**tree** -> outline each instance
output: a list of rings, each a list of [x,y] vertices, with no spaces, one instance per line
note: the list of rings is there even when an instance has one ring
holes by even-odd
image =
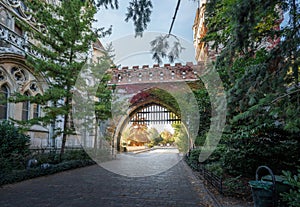
[[[27,97],[33,103],[45,104],[49,102],[51,103],[43,108],[45,116],[36,120],[42,124],[46,124],[55,123],[60,118],[64,126],[55,128],[55,136],[62,135],[61,156],[64,152],[67,137],[75,133],[72,123],[71,111],[72,105],[72,94],[77,76],[85,63],[86,63],[91,44],[103,35],[109,33],[109,30],[104,31],[104,28],[94,29],[90,25],[95,21],[94,16],[97,10],[91,1],[71,0],[62,1],[59,6],[46,3],[45,1],[33,0],[29,0],[24,3],[33,11],[32,14],[39,24],[43,26],[44,31],[39,30],[35,27],[20,22],[24,28],[29,33],[29,37],[37,42],[33,48],[42,56],[38,57],[27,56],[27,61],[30,66],[35,69],[35,73],[42,73],[49,81],[49,88],[40,97]],[[24,101],[26,97],[22,97],[20,101]]]
[[[161,131],[161,136],[163,139],[165,143],[167,143],[171,144],[175,141],[172,133],[166,130],[165,129],[162,133]]]
[[[279,171],[285,168],[294,168],[295,165],[299,165],[299,157],[295,152],[299,151],[299,142],[297,138],[300,128],[299,111],[300,107],[299,102],[300,95],[299,84],[299,40],[300,36],[299,29],[299,4],[294,0],[277,1],[245,0],[224,1],[218,0],[210,0],[206,7],[206,19],[208,34],[202,39],[214,49],[222,48],[221,54],[217,58],[215,65],[226,87],[228,100],[228,127],[222,141],[226,143],[228,149],[225,155],[225,168],[231,172],[245,175],[254,174],[246,169],[256,169],[257,165],[266,164]],[[279,29],[282,20],[282,12],[286,12],[290,22]],[[280,160],[283,165],[273,165]]]
[[[159,137],[160,137],[158,130],[154,127],[152,127],[148,129],[149,135],[149,139],[152,141]]]
[[[175,143],[177,146],[180,152],[187,152],[189,148],[189,138],[187,133],[184,127],[183,128],[183,124],[172,124],[172,126],[174,129],[174,133],[173,138],[174,136]]]

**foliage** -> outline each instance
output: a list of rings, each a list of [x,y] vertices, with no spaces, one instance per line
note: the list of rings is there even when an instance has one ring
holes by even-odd
[[[97,7],[103,6],[107,9],[109,5],[112,9],[114,9],[116,8],[117,9],[119,8],[119,4],[118,0],[97,0],[95,3]]]
[[[0,174],[16,169],[21,169],[25,167],[26,165],[26,156],[30,155],[29,154],[29,151],[30,137],[21,133],[20,133],[19,129],[15,127],[13,123],[6,121],[4,121],[0,123]]]
[[[55,164],[59,163],[59,158],[56,153],[52,152],[48,153],[40,153],[36,154],[32,153],[31,155],[32,159],[36,159],[37,161],[37,165],[43,164],[44,163]]]
[[[173,141],[175,141],[172,133],[166,130],[162,131],[164,132],[161,132],[160,136],[163,138],[164,142],[164,143],[168,143],[171,144],[175,142]]]
[[[99,100],[95,101],[95,106],[94,110],[96,114],[97,124],[98,122],[99,121],[106,120],[112,116],[111,106],[112,98],[112,91],[109,87],[107,82],[111,80],[111,75],[107,73],[107,71],[110,67],[111,65],[111,61],[113,57],[113,56],[109,54],[111,53],[111,49],[110,47],[106,49],[106,50],[101,57],[98,57],[98,62],[90,65],[92,65],[92,72],[96,79],[97,83],[97,90],[96,94],[95,94],[98,99]]]
[[[209,95],[203,83],[201,81],[198,88],[193,90],[194,95],[196,98],[198,105],[199,114],[200,118],[200,123],[198,133],[198,135],[195,141],[195,145],[198,146],[203,146],[206,139],[207,131],[208,133],[209,129],[211,121],[210,122],[211,116],[211,105]]]
[[[159,144],[163,142],[163,138],[160,136],[157,137],[152,140],[151,139],[151,144],[155,145],[154,146]]]
[[[289,171],[283,171],[284,178],[286,179],[285,183],[293,187],[292,188],[289,192],[282,193],[281,195],[284,201],[286,201],[289,206],[294,207],[299,207],[300,205],[300,171],[298,168],[298,174],[296,175],[291,175],[293,174]]]
[[[82,149],[78,150],[69,150],[64,153],[63,158],[62,156],[63,161],[76,160],[89,160],[91,159],[87,153]]]
[[[63,162],[56,165],[52,165],[51,167],[45,169],[37,168],[31,168],[33,169],[15,171],[11,173],[7,174],[0,175],[0,186],[6,184],[18,182],[36,177],[49,175],[60,172],[86,166],[95,164],[95,162],[91,160],[73,160],[71,161]]]
[[[205,167],[208,171],[212,172],[216,175],[218,176],[222,176],[223,174],[223,168],[222,163],[218,162],[214,162],[210,164],[206,164]]]
[[[160,137],[158,130],[154,127],[152,127],[148,129],[149,134],[149,138],[151,141],[155,139],[156,138]]]
[[[278,172],[284,169],[293,169],[300,163],[299,152],[299,142],[298,138],[300,118],[299,101],[300,95],[298,74],[300,69],[299,64],[299,42],[300,36],[299,29],[299,5],[296,0],[275,1],[247,0],[212,0],[207,3],[205,18],[208,30],[206,35],[202,40],[213,50],[221,51],[215,62],[215,66],[219,73],[226,89],[228,103],[227,128],[221,140],[226,146],[226,153],[220,158],[224,163],[224,167],[226,172],[236,176],[251,176],[259,165],[267,165]],[[286,12],[287,24],[279,26],[282,20],[282,12]]]
[[[14,102],[30,101],[31,103],[35,103],[43,105],[44,116],[34,119],[28,121],[20,122],[22,124],[40,124],[47,125],[62,121],[64,126],[55,128],[55,137],[62,136],[62,141],[61,154],[63,154],[67,137],[75,133],[72,123],[71,111],[72,103],[72,95],[76,79],[83,66],[86,62],[91,45],[99,37],[110,33],[110,30],[106,30],[104,28],[94,29],[91,26],[94,21],[94,16],[96,12],[96,8],[91,1],[72,0],[62,1],[60,6],[49,4],[45,1],[31,0],[24,3],[31,9],[33,17],[38,20],[38,25],[43,25],[44,31],[40,31],[30,25],[20,22],[30,38],[35,40],[39,44],[35,44],[34,49],[41,55],[35,57],[27,56],[27,61],[29,66],[35,69],[35,73],[41,73],[47,78],[49,87],[44,93],[34,97],[27,97],[17,94],[13,99]]]
[[[133,22],[135,27],[135,35],[138,36],[142,36],[143,31],[147,28],[147,25],[150,21],[150,15],[152,11],[152,4],[151,0],[134,0],[130,2],[129,1],[129,5],[127,9],[126,17],[125,21],[128,22],[131,18]]]
[[[194,150],[193,150],[187,153],[186,161],[188,165],[189,164],[195,171],[197,168],[197,163],[198,165],[199,156],[201,151],[200,149],[196,149]]]
[[[179,57],[179,55],[184,49],[181,45],[179,40],[176,36],[168,34],[169,35],[162,35],[158,36],[153,40],[150,43],[151,47],[152,45],[151,52],[153,53],[152,58],[154,60],[159,64],[160,64],[164,61],[162,60],[167,57],[170,63],[174,62],[175,59]],[[173,45],[170,49],[170,44],[172,40]],[[175,37],[173,39],[173,41],[171,37]]]
[[[130,0],[127,9],[126,17],[125,21],[127,22],[132,19],[134,26],[135,32],[135,36],[142,36],[143,32],[147,29],[147,26],[150,21],[150,17],[152,12],[153,5],[151,0]],[[93,0],[94,4],[99,8],[103,7],[104,6],[107,10],[109,6],[113,9],[118,9],[119,7],[119,1],[117,0]]]
[[[172,124],[173,130],[174,128],[174,133],[173,138],[174,136],[175,143],[177,146],[180,152],[187,152],[189,148],[189,142],[187,133],[185,129],[182,124],[174,124],[176,123]]]
[[[223,185],[225,194],[229,196],[242,197],[248,197],[249,199],[250,191],[250,187],[247,181],[243,179],[244,178],[240,175],[238,176],[230,177],[226,177],[224,180]]]
[[[255,136],[249,137],[241,137],[234,139],[232,139],[226,143],[229,149],[225,152],[223,156],[224,168],[227,173],[234,175],[239,175],[241,174],[247,177],[253,176],[257,167],[262,165],[266,165],[273,169],[274,173],[280,173],[284,169],[295,170],[295,166],[299,163],[299,158],[298,154],[299,150],[299,142],[295,141],[295,138],[291,137],[289,134],[285,134],[281,131],[275,131],[273,128],[271,133],[269,130],[264,133]]]

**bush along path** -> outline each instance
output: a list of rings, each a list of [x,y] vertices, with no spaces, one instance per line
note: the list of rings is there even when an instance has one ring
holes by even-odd
[[[28,179],[52,174],[63,171],[95,164],[90,158],[84,150],[80,149],[67,151],[62,157],[62,161],[60,163],[58,158],[58,154],[49,152],[50,153],[43,153],[37,154],[29,149],[30,137],[24,134],[12,123],[8,121],[4,121],[0,123],[0,186],[3,185],[22,181]]]
[[[35,178],[36,177],[49,175],[60,172],[73,169],[87,166],[95,164],[95,162],[91,160],[69,160],[71,161],[66,161],[61,163],[48,165],[48,166],[44,168],[40,167],[27,169],[23,170],[14,171],[10,173],[0,175],[0,186],[2,185],[9,184],[22,181],[29,179]]]

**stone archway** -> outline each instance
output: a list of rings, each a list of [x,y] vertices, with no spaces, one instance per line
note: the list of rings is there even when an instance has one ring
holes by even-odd
[[[119,123],[116,127],[115,132],[113,137],[115,150],[116,149],[119,153],[121,150],[121,136],[123,131],[129,123],[132,118],[139,110],[152,105],[158,106],[162,107],[175,114],[177,118],[175,119],[171,119],[169,120],[170,122],[175,121],[182,123],[182,125],[186,132],[188,137],[188,143],[189,147],[193,145],[193,141],[190,137],[190,134],[186,122],[181,120],[181,112],[179,111],[175,108],[159,100],[152,97],[148,98],[148,99],[141,101],[137,103],[133,103],[128,109],[125,115],[123,115],[119,121]]]

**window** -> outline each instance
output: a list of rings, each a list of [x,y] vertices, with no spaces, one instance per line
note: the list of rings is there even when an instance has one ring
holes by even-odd
[[[16,24],[15,25],[14,29],[15,33],[19,34],[21,37],[23,34],[23,32],[20,26]]]
[[[3,85],[2,87],[1,85],[0,94],[0,119],[7,119],[8,117],[8,105],[7,100],[9,96],[9,90],[7,86]]]
[[[33,104],[33,118],[38,118],[40,115],[40,105],[38,104]]]
[[[22,120],[24,121],[29,120],[30,116],[30,101],[25,101],[23,102],[22,111]],[[29,93],[27,92],[24,93],[25,96],[29,96]]]
[[[8,13],[4,7],[0,6],[0,23],[1,23],[6,26],[10,28],[11,28],[11,23],[12,23],[10,15]]]

